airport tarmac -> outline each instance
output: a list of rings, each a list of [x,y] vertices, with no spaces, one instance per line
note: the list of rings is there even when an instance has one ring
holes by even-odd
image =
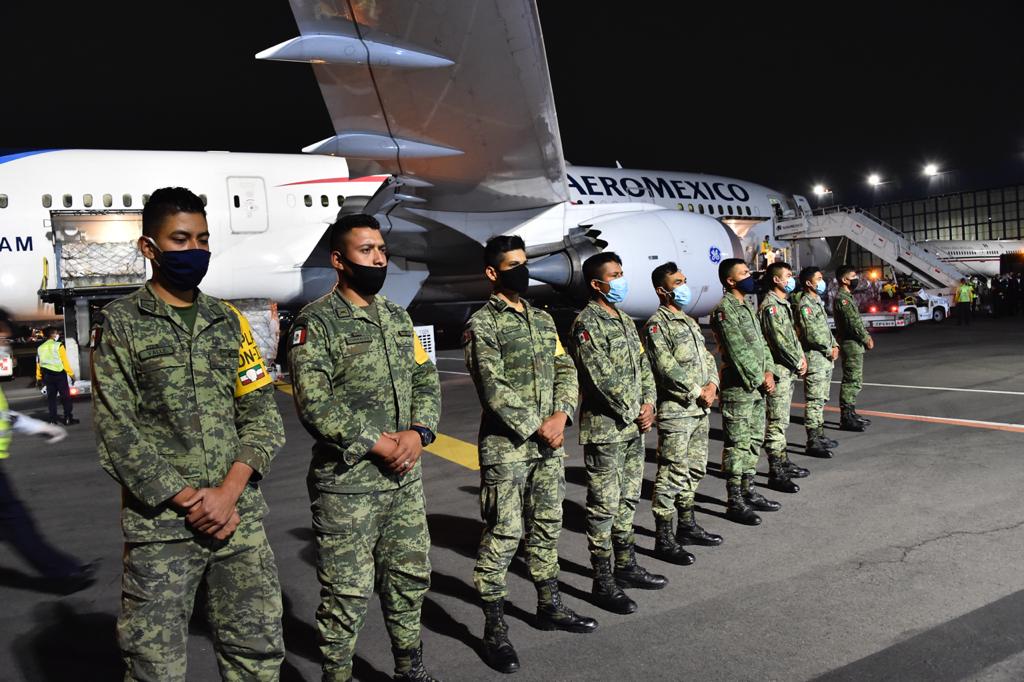
[[[672,581],[663,591],[630,591],[640,608],[636,614],[619,617],[589,604],[590,576],[584,529],[585,482],[581,450],[570,433],[564,525],[560,544],[563,592],[570,607],[601,622],[594,634],[550,633],[532,627],[535,594],[518,557],[511,568],[508,626],[523,665],[517,680],[1018,680],[1024,678],[1024,470],[1019,459],[1024,451],[1024,324],[1021,319],[978,320],[969,328],[921,323],[907,330],[876,335],[876,349],[865,357],[865,387],[857,408],[875,422],[865,434],[838,432],[836,410],[825,415],[840,446],[831,461],[803,457],[802,409],[795,409],[789,437],[794,460],[812,470],[796,496],[764,491],[784,505],[779,513],[764,513],[761,527],[743,527],[724,520],[724,484],[713,468],[699,490],[700,523],[726,538],[721,548],[692,548],[698,559],[692,567],[670,566],[654,559],[650,499],[655,467],[651,448],[636,523],[641,563]],[[117,680],[121,671],[114,631],[119,595],[121,537],[118,525],[119,489],[97,465],[88,402],[75,407],[82,422],[65,442],[51,447],[18,436],[3,467],[49,540],[85,560],[100,559],[97,583],[66,598],[43,592],[8,548],[0,556],[0,672],[8,680]],[[433,586],[423,608],[425,659],[432,674],[444,680],[500,680],[479,658],[483,620],[470,578],[480,529],[474,442],[480,407],[459,351],[443,351],[438,362],[444,393],[443,437],[423,461],[427,506],[432,538]],[[311,440],[297,421],[288,394],[277,393],[289,439],[262,485],[271,511],[265,522],[276,555],[285,598],[286,680],[319,680],[319,656],[312,616],[319,600],[304,478]],[[378,602],[374,599],[357,647],[356,679],[390,679],[392,660]],[[218,680],[208,633],[200,617],[193,619],[189,659],[189,680]],[[45,414],[42,400],[23,386],[4,384],[14,410]],[[720,414],[712,414],[711,464],[721,461]],[[831,407],[837,405],[839,384],[833,384]]]

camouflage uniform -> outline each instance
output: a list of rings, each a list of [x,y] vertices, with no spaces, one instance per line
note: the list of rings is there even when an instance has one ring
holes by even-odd
[[[751,477],[755,474],[765,431],[765,406],[760,387],[764,382],[765,374],[773,370],[774,364],[770,350],[762,335],[754,309],[747,303],[737,299],[728,291],[711,314],[711,323],[722,359],[721,380],[721,404],[724,436],[723,467],[728,485],[741,486],[744,475]]]
[[[827,314],[820,298],[804,291],[794,295],[793,302],[797,309],[796,324],[797,333],[808,360],[808,371],[804,378],[805,394],[805,428],[809,436],[824,428],[824,407],[829,399],[833,366],[831,355],[832,348],[837,345],[828,324]]]
[[[587,524],[588,543],[592,555],[600,557],[612,556],[613,544],[624,546],[634,543],[633,520],[641,489],[645,456],[644,438],[635,422],[643,404],[655,405],[657,396],[653,374],[632,319],[620,311],[611,314],[595,301],[591,301],[577,317],[572,327],[570,350],[580,374],[582,397],[580,420],[580,442],[584,447],[585,464],[588,477]]]
[[[774,363],[773,373],[776,377],[776,387],[774,393],[766,396],[766,408],[767,420],[764,446],[769,457],[776,456],[785,461],[787,442],[786,432],[789,424],[793,390],[793,378],[798,375],[802,361],[805,356],[795,330],[791,305],[789,300],[771,291],[764,297],[759,309],[759,315],[762,332],[771,352]]]
[[[848,409],[854,407],[862,387],[863,375],[863,359],[869,334],[865,328],[853,295],[840,287],[833,305],[833,313],[836,330],[836,337],[839,338],[843,373],[840,395],[840,406]]]
[[[558,576],[558,544],[562,521],[562,502],[565,494],[564,449],[552,450],[535,435],[543,420],[559,410],[572,418],[578,397],[578,383],[574,364],[561,346],[552,317],[522,300],[524,309],[521,313],[494,294],[471,318],[463,338],[466,364],[472,376],[483,409],[478,439],[481,470],[480,507],[485,526],[474,571],[474,582],[484,602],[494,601],[507,596],[506,573],[525,531],[528,572],[535,584]]]
[[[93,333],[92,365],[96,435],[101,465],[123,487],[121,522],[125,540],[122,609],[117,628],[129,680],[185,680],[187,627],[199,583],[207,585],[209,617],[222,678],[276,680],[284,654],[281,631],[282,602],[275,561],[260,519],[268,511],[257,483],[266,473],[273,455],[285,440],[269,377],[243,316],[224,302],[199,293],[195,324],[191,331],[149,285],[106,306]],[[183,513],[168,502],[183,489],[219,486],[236,460],[250,466],[254,471],[236,506],[242,522],[229,540],[221,542],[190,528]]]
[[[405,431],[415,422],[435,431],[440,413],[440,388],[436,369],[421,345],[406,311],[378,294],[369,308],[356,307],[337,289],[304,307],[294,322],[289,355],[295,403],[302,424],[315,439],[307,482],[309,490],[317,549],[317,573],[321,586],[321,601],[316,616],[324,662],[324,680],[344,680],[351,677],[354,648],[374,586],[378,589],[393,649],[407,651],[419,647],[421,604],[430,584],[429,541],[419,460],[405,475],[393,474],[370,451],[383,432]]]
[[[706,472],[710,409],[696,404],[705,384],[719,382],[715,360],[707,349],[702,331],[698,323],[683,312],[662,305],[645,324],[644,333],[646,353],[657,385],[658,466],[652,504],[655,519],[671,519],[676,507],[682,512],[692,510],[697,487]]]

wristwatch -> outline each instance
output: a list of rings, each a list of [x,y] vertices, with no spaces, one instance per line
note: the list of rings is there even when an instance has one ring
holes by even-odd
[[[436,435],[427,427],[413,424],[410,428],[420,434],[421,442],[424,447],[429,445],[435,441]]]

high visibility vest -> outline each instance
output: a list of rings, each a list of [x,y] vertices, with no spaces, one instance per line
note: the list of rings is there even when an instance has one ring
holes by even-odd
[[[8,405],[7,400],[1,388],[0,391],[0,460],[9,457],[9,445],[11,440],[12,430],[12,424],[8,412]]]
[[[957,290],[956,303],[962,303],[971,302],[972,298],[972,291],[970,285],[960,285]]]
[[[49,339],[37,349],[37,354],[39,365],[44,369],[56,372],[65,372],[64,367],[60,357],[60,343],[51,339]]]

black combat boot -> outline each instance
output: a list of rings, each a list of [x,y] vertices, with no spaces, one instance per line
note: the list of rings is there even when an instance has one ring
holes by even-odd
[[[866,425],[855,418],[853,408],[850,406],[843,405],[841,408],[840,430],[846,431],[861,432],[866,431]]]
[[[828,444],[818,435],[819,429],[809,429],[807,433],[807,441],[805,449],[805,454],[809,456],[824,458],[832,458],[833,454],[829,448]]]
[[[656,518],[656,532],[655,557],[670,563],[687,566],[693,564],[695,560],[694,555],[687,551],[677,542],[672,529],[672,518]]]
[[[753,510],[749,505],[742,493],[740,485],[734,484],[727,484],[728,501],[727,504],[726,517],[732,521],[746,525],[759,525],[762,520]]]
[[[861,416],[860,414],[856,412],[855,405],[851,405],[850,410],[854,418],[859,421],[866,426],[870,426],[872,422],[869,418]]]
[[[810,471],[803,467],[798,466],[789,458],[787,454],[783,453],[782,455],[783,459],[782,465],[791,478],[804,478],[809,476]]]
[[[743,494],[750,506],[757,511],[762,511],[773,512],[781,509],[781,504],[777,502],[766,499],[756,490],[753,475],[745,474],[742,480],[742,488]]]
[[[614,573],[617,584],[623,588],[632,588],[652,590],[662,589],[669,583],[666,576],[651,573],[636,563],[635,548],[633,543],[620,543],[613,540],[615,563]]]
[[[394,680],[401,682],[439,682],[441,681],[429,674],[423,666],[422,655],[423,645],[421,641],[418,647],[411,649],[392,649],[395,661],[395,675]]]
[[[591,556],[591,562],[594,569],[594,578],[592,592],[592,596],[594,604],[611,612],[624,615],[634,613],[638,608],[636,603],[628,597],[617,583],[613,574],[611,557]]]
[[[676,541],[681,545],[689,544],[707,546],[717,546],[722,544],[723,540],[722,536],[708,532],[696,523],[695,516],[692,508],[679,510],[678,523],[676,533]]]
[[[495,601],[482,603],[485,617],[485,627],[483,637],[484,651],[487,664],[493,669],[503,673],[512,673],[517,671],[520,667],[518,656],[508,637],[508,627],[504,620],[503,607],[504,599],[499,599]]]
[[[561,630],[577,633],[586,633],[593,632],[598,626],[596,619],[580,616],[561,602],[557,577],[535,583],[538,599],[536,618],[538,627],[543,630]]]
[[[783,465],[782,455],[769,453],[768,456],[770,472],[767,484],[768,488],[781,492],[788,493],[795,493],[799,492],[799,486],[792,481],[789,474]]]

